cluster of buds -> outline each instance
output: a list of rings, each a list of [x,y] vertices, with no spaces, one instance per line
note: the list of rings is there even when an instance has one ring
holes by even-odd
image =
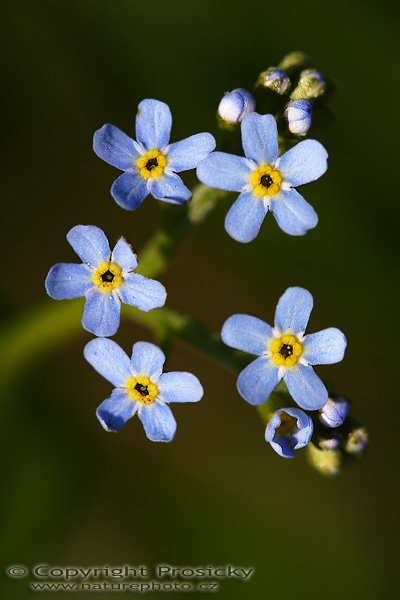
[[[350,414],[350,403],[346,398],[331,396],[326,404],[318,413],[318,417],[314,419],[314,433],[311,441],[307,448],[309,462],[320,473],[327,476],[335,476],[341,472],[342,467],[362,457],[368,444],[368,433],[365,427],[353,418]]]
[[[292,52],[284,57],[278,66],[272,66],[261,72],[256,82],[253,94],[241,87],[225,94],[219,105],[217,113],[220,125],[224,129],[229,129],[240,123],[248,113],[256,110],[261,114],[270,113],[277,117],[281,135],[295,139],[305,136],[309,131],[312,125],[317,129],[318,121],[330,114],[326,104],[333,90],[333,84],[313,67],[311,58],[301,52]]]

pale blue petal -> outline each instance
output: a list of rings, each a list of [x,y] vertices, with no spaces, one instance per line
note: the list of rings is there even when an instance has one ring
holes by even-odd
[[[197,177],[203,183],[209,186],[224,190],[240,192],[243,188],[249,184],[249,173],[253,170],[251,166],[245,158],[234,155],[221,152],[213,152],[197,166]]]
[[[145,277],[136,273],[132,273],[125,277],[123,285],[118,290],[118,294],[122,302],[136,307],[145,312],[164,306],[167,294],[164,286],[159,282]]]
[[[118,169],[125,171],[132,168],[138,157],[140,156],[134,141],[117,127],[111,124],[106,124],[95,132],[93,140],[93,149],[97,156]]]
[[[167,151],[168,163],[168,167],[175,172],[180,172],[196,168],[200,162],[208,156],[215,148],[216,143],[214,137],[208,133],[200,133],[170,145]]]
[[[266,427],[265,436],[266,441],[270,443],[274,450],[281,456],[287,458],[295,458],[295,450],[303,447],[308,444],[312,436],[313,430],[313,426],[312,419],[301,410],[290,407],[280,409],[272,416]],[[286,434],[280,435],[276,432],[281,423],[281,419],[280,414],[284,412],[295,418],[297,421],[295,430]]]
[[[323,407],[328,398],[328,393],[322,381],[315,373],[311,366],[298,365],[294,368],[288,369],[284,377],[284,380],[293,399],[302,408],[308,410],[317,410]]]
[[[160,376],[162,372],[165,360],[165,356],[161,349],[152,343],[144,342],[138,342],[134,344],[132,351],[131,364],[132,371],[137,375],[147,375],[152,381],[156,382]]]
[[[111,261],[116,263],[121,267],[123,271],[130,271],[134,270],[137,266],[137,258],[134,250],[130,243],[122,236],[118,241],[113,250],[111,257]]]
[[[280,228],[286,233],[293,235],[303,235],[309,230],[315,227],[318,222],[318,216],[313,207],[294,189],[291,189],[286,191],[282,191],[277,197],[273,199],[270,208]]]
[[[109,260],[111,252],[107,237],[101,229],[95,226],[89,225],[77,225],[70,230],[67,235],[67,239],[70,244],[76,253],[81,259],[85,263],[89,264],[95,267],[101,262]]]
[[[339,363],[343,358],[347,344],[346,336],[337,328],[329,328],[313,334],[307,335],[304,341],[304,357],[310,365],[329,364]]]
[[[265,403],[268,399],[273,390],[280,380],[279,369],[271,364],[268,358],[260,357],[249,364],[239,375],[237,382],[237,388],[241,396],[249,403],[255,405],[259,405]]]
[[[282,173],[286,182],[295,187],[315,180],[322,176],[327,170],[327,162],[328,154],[324,147],[317,141],[313,140],[304,140],[292,148],[279,158],[276,164],[276,168]]]
[[[150,192],[155,198],[173,204],[184,204],[191,198],[192,194],[190,190],[188,189],[179,176],[173,173],[165,173],[159,178],[150,180]]]
[[[275,452],[279,455],[284,458],[295,458],[294,441],[291,437],[281,436],[276,436],[270,443]]]
[[[160,397],[163,401],[168,403],[173,402],[185,403],[186,402],[196,402],[200,401],[203,395],[203,389],[197,377],[190,373],[186,372],[168,372],[161,375],[157,383],[159,389]]]
[[[244,151],[247,158],[256,162],[257,164],[274,163],[278,157],[278,134],[276,120],[271,114],[261,115],[253,111],[245,117],[241,125],[242,141]]]
[[[116,387],[124,387],[127,379],[132,376],[130,365],[130,359],[118,344],[112,340],[104,338],[97,338],[88,342],[84,349],[84,357],[96,371]]]
[[[158,402],[154,402],[152,405],[141,407],[138,415],[143,425],[147,438],[152,441],[157,442],[169,442],[174,438],[176,430],[176,421],[169,407],[165,404]]]
[[[131,170],[124,173],[117,178],[112,185],[111,190],[111,194],[118,205],[127,210],[135,210],[140,206],[148,194],[149,193],[147,181],[143,178],[135,171]]]
[[[309,291],[300,287],[291,287],[286,290],[279,300],[275,314],[275,324],[282,332],[291,331],[296,334],[304,332],[306,328],[313,306],[313,298]]]
[[[243,314],[237,314],[228,318],[224,324],[221,333],[221,338],[225,344],[233,348],[256,355],[260,355],[267,350],[268,341],[272,334],[272,328],[265,322],[255,317]]]
[[[226,216],[225,223],[225,228],[229,235],[237,241],[244,243],[250,242],[256,238],[263,222],[268,211],[268,207],[264,203],[262,199],[257,198],[250,193],[241,193],[237,199],[231,207]]]
[[[152,99],[146,99],[139,103],[136,119],[136,133],[137,141],[144,146],[145,150],[160,149],[166,146],[169,141],[172,123],[172,116],[168,105],[160,101]]]
[[[97,336],[106,337],[114,335],[118,329],[120,321],[120,310],[121,304],[119,299],[116,294],[106,294],[93,289],[93,293],[89,294],[86,301],[82,320],[82,324],[85,329]]]
[[[124,426],[126,422],[134,416],[137,410],[137,403],[131,400],[124,390],[118,389],[114,389],[111,395],[111,397],[103,401],[96,410],[96,415],[105,430],[111,432],[118,432]]]
[[[54,299],[58,300],[78,298],[84,296],[93,285],[91,278],[92,276],[92,270],[85,264],[70,264],[60,263],[53,266],[50,270],[46,278],[45,285],[48,295]]]

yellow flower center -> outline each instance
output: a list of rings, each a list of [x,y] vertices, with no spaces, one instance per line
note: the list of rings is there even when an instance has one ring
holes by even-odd
[[[252,185],[254,194],[259,197],[270,196],[274,196],[279,193],[283,179],[283,178],[279,171],[273,169],[271,165],[267,164],[259,166],[256,170],[251,173],[249,177],[250,183]]]
[[[296,428],[297,424],[297,419],[285,412],[281,412],[279,416],[280,416],[280,425],[275,429],[276,434],[281,435],[285,435],[291,432]]]
[[[271,355],[271,360],[275,366],[279,366],[292,367],[296,365],[303,351],[303,346],[293,334],[287,333],[282,336],[274,339],[270,341],[269,348]]]
[[[145,179],[154,178],[158,178],[162,176],[164,172],[165,168],[167,164],[167,158],[160,151],[156,149],[152,149],[142,156],[137,160],[137,166],[139,170],[140,175]]]
[[[122,271],[121,267],[114,263],[106,261],[99,264],[95,272],[93,273],[92,278],[93,283],[104,293],[107,294],[121,286],[123,282]]]
[[[137,376],[128,378],[125,384],[126,389],[129,395],[132,400],[137,401],[145,405],[149,405],[153,403],[157,396],[159,391],[157,386],[153,383],[150,380],[147,376],[143,375],[139,375]]]

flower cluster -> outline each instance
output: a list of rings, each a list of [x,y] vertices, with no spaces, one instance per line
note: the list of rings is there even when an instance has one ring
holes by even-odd
[[[176,423],[167,404],[171,402],[195,402],[201,399],[204,390],[197,378],[188,372],[162,373],[165,357],[161,350],[152,344],[140,341],[134,345],[131,361],[116,343],[104,338],[116,334],[120,323],[121,302],[133,306],[142,311],[148,311],[164,306],[167,293],[161,283],[134,272],[138,264],[135,252],[125,238],[121,237],[112,251],[104,232],[99,227],[78,225],[68,232],[67,239],[81,260],[81,264],[58,263],[50,269],[45,284],[48,295],[57,300],[85,297],[82,325],[88,331],[99,337],[86,345],[84,355],[93,367],[116,386],[110,397],[98,407],[97,416],[106,431],[118,431],[136,412],[143,425],[147,436],[152,441],[171,441],[175,435]],[[191,193],[176,173],[195,168],[215,147],[214,137],[207,133],[198,134],[177,143],[169,144],[172,117],[168,106],[162,102],[150,99],[140,102],[136,118],[136,142],[109,123],[94,133],[93,147],[97,155],[124,172],[113,184],[111,193],[117,203],[124,208],[132,210],[138,208],[148,194],[169,203],[184,204],[190,199]]]
[[[168,105],[148,98],[139,104],[136,116],[136,141],[112,124],[106,124],[94,133],[93,149],[100,158],[123,172],[112,184],[111,194],[117,204],[127,210],[137,210],[148,194],[168,204],[186,205],[193,194],[178,174],[195,168],[199,180],[210,187],[240,194],[226,215],[225,229],[233,239],[246,244],[255,239],[268,212],[272,213],[282,231],[290,235],[303,235],[318,224],[317,213],[296,188],[318,179],[326,172],[328,154],[319,141],[311,139],[298,142],[298,138],[307,134],[331,86],[329,81],[313,68],[308,57],[301,53],[291,53],[280,64],[261,73],[256,83],[254,95],[240,87],[224,95],[217,108],[218,125],[228,135],[240,132],[244,156],[216,150],[215,138],[209,133],[198,133],[178,142],[170,143],[172,117]],[[129,242],[122,236],[112,250],[104,231],[93,225],[77,225],[68,232],[67,239],[82,263],[57,263],[49,271],[45,284],[48,295],[57,300],[85,298],[82,326],[97,337],[86,344],[83,354],[91,366],[115,387],[97,409],[97,416],[105,431],[119,431],[136,413],[150,441],[169,442],[175,436],[176,422],[169,407],[170,403],[198,402],[203,397],[203,388],[196,376],[186,372],[163,372],[165,356],[161,349],[148,342],[135,342],[130,359],[117,343],[107,338],[118,331],[122,303],[143,311],[150,311],[164,306],[167,294],[163,285],[136,272],[137,256]],[[280,456],[293,459],[297,449],[308,447],[311,461],[320,472],[334,472],[341,460],[337,455],[359,456],[368,442],[365,428],[349,417],[350,406],[346,399],[332,396],[314,370],[314,366],[338,363],[343,359],[347,343],[344,333],[332,327],[309,335],[305,330],[314,304],[310,292],[300,287],[289,287],[278,301],[273,327],[255,316],[236,314],[226,319],[220,335],[226,346],[256,356],[240,373],[237,380],[238,393],[250,404],[257,406],[266,423],[265,439]]]
[[[313,431],[312,419],[301,410],[315,411],[324,407],[328,400],[328,392],[324,384],[314,371],[313,366],[317,365],[337,363],[343,359],[347,343],[344,334],[336,328],[329,328],[313,334],[304,333],[313,307],[313,298],[307,290],[298,287],[288,288],[281,297],[276,308],[274,327],[255,317],[241,314],[234,315],[227,319],[222,329],[221,337],[225,344],[231,347],[258,356],[240,374],[237,381],[237,388],[241,396],[251,405],[260,405],[266,403],[278,383],[283,379],[292,398],[300,409],[283,407],[275,413],[269,421],[266,431],[266,439],[282,456],[293,457],[295,449],[303,447],[310,441]]]

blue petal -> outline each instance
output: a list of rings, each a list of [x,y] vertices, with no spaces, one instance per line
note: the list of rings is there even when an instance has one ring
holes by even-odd
[[[250,193],[241,193],[226,215],[225,224],[225,229],[232,238],[240,242],[245,243],[252,241],[257,237],[261,226],[268,211],[268,208],[261,199],[257,198]]]
[[[93,289],[93,293],[87,296],[82,320],[82,324],[85,329],[97,336],[104,336],[106,337],[114,335],[118,329],[120,321],[120,310],[121,304],[117,294],[106,294]]]
[[[286,191],[282,191],[279,196],[273,199],[271,205],[271,210],[280,228],[285,232],[291,235],[304,235],[310,229],[314,228],[318,222],[318,216],[314,209],[294,188]]]
[[[188,402],[196,402],[200,401],[203,395],[203,389],[197,377],[190,373],[184,372],[168,372],[161,375],[157,384],[160,392],[160,397],[163,401],[168,403],[173,402],[177,402],[181,403]]]
[[[118,241],[113,250],[111,257],[111,261],[114,262],[120,266],[124,272],[134,270],[137,266],[137,258],[134,250],[130,243],[122,236]]]
[[[221,333],[221,338],[225,344],[233,348],[256,355],[260,355],[267,350],[268,339],[272,336],[272,328],[265,322],[255,317],[243,314],[237,314],[228,318],[224,324]]]
[[[135,210],[140,206],[148,194],[148,186],[146,180],[140,176],[136,171],[127,171],[117,178],[112,185],[111,190],[111,194],[118,205],[127,210]]]
[[[132,376],[129,358],[119,345],[115,342],[109,339],[101,338],[97,338],[88,342],[84,349],[84,357],[96,371],[116,387],[124,387],[127,379]]]
[[[136,119],[136,133],[137,141],[144,146],[145,150],[160,149],[166,146],[169,141],[172,123],[172,116],[168,105],[160,101],[152,99],[145,99],[139,104]]]
[[[214,137],[208,133],[200,133],[170,145],[167,151],[168,163],[168,167],[175,172],[179,172],[193,169],[214,150],[216,145]]]
[[[248,161],[245,158],[234,155],[221,152],[213,152],[197,166],[197,176],[199,180],[209,186],[224,190],[240,192],[243,188],[249,184],[249,174],[252,168]]]
[[[309,291],[300,287],[291,287],[286,290],[279,300],[275,314],[275,325],[283,332],[290,330],[294,333],[304,333],[313,307],[313,298]]]
[[[345,335],[338,328],[329,328],[313,334],[307,335],[304,341],[304,357],[311,365],[328,364],[333,364],[339,362],[343,359],[347,343]]]
[[[266,163],[270,164],[275,162],[278,157],[278,134],[276,120],[271,114],[261,115],[253,111],[245,117],[241,125],[242,141],[244,151],[247,158],[253,160],[259,165]]]
[[[190,190],[185,185],[180,177],[173,173],[164,173],[164,175],[157,179],[149,180],[150,184],[150,192],[155,198],[173,204],[184,204],[191,198],[192,194]]]
[[[131,400],[124,390],[114,389],[111,395],[111,397],[103,401],[96,410],[96,415],[105,430],[111,432],[118,432],[124,426],[126,422],[134,416],[137,410],[137,403]]]
[[[306,140],[299,143],[280,157],[276,164],[276,168],[282,173],[286,182],[295,187],[315,180],[322,176],[327,170],[327,162],[328,154],[324,147],[318,142],[314,140]]]
[[[85,226],[81,225],[77,225],[70,230],[67,235],[67,239],[70,244],[76,253],[81,259],[85,263],[89,264],[96,267],[100,262],[109,260],[111,252],[108,240],[105,234],[100,228],[91,225]]]
[[[145,277],[136,273],[132,273],[125,277],[123,285],[118,290],[118,294],[122,302],[136,307],[140,310],[147,312],[156,308],[164,306],[167,294],[164,286],[159,282]]]
[[[296,368],[288,369],[284,377],[285,382],[291,395],[296,403],[302,408],[308,410],[317,410],[323,407],[328,398],[328,393],[324,385],[321,380],[310,366],[297,365]]]
[[[294,444],[294,440],[290,437],[284,436],[276,436],[270,443],[272,448],[283,458],[295,458]]]
[[[132,167],[139,155],[135,142],[117,127],[111,124],[106,124],[95,132],[93,140],[93,147],[95,154],[108,163],[117,168],[125,171]]]
[[[152,405],[141,407],[138,415],[143,425],[146,435],[149,440],[157,442],[169,442],[174,438],[176,430],[176,421],[169,407],[165,404],[154,402]]]
[[[54,299],[60,300],[76,298],[84,296],[93,285],[91,278],[92,272],[86,264],[70,264],[60,263],[53,266],[50,270],[46,278],[45,285],[48,295]]]
[[[161,349],[155,345],[147,342],[138,342],[134,344],[132,351],[131,364],[131,368],[136,375],[146,375],[153,381],[157,381],[161,374],[162,373],[165,360],[165,356]]]
[[[249,364],[239,375],[237,382],[237,388],[241,396],[249,403],[255,405],[259,405],[265,403],[268,399],[273,390],[281,378],[279,375],[279,369],[272,365],[267,358],[260,357]]]

